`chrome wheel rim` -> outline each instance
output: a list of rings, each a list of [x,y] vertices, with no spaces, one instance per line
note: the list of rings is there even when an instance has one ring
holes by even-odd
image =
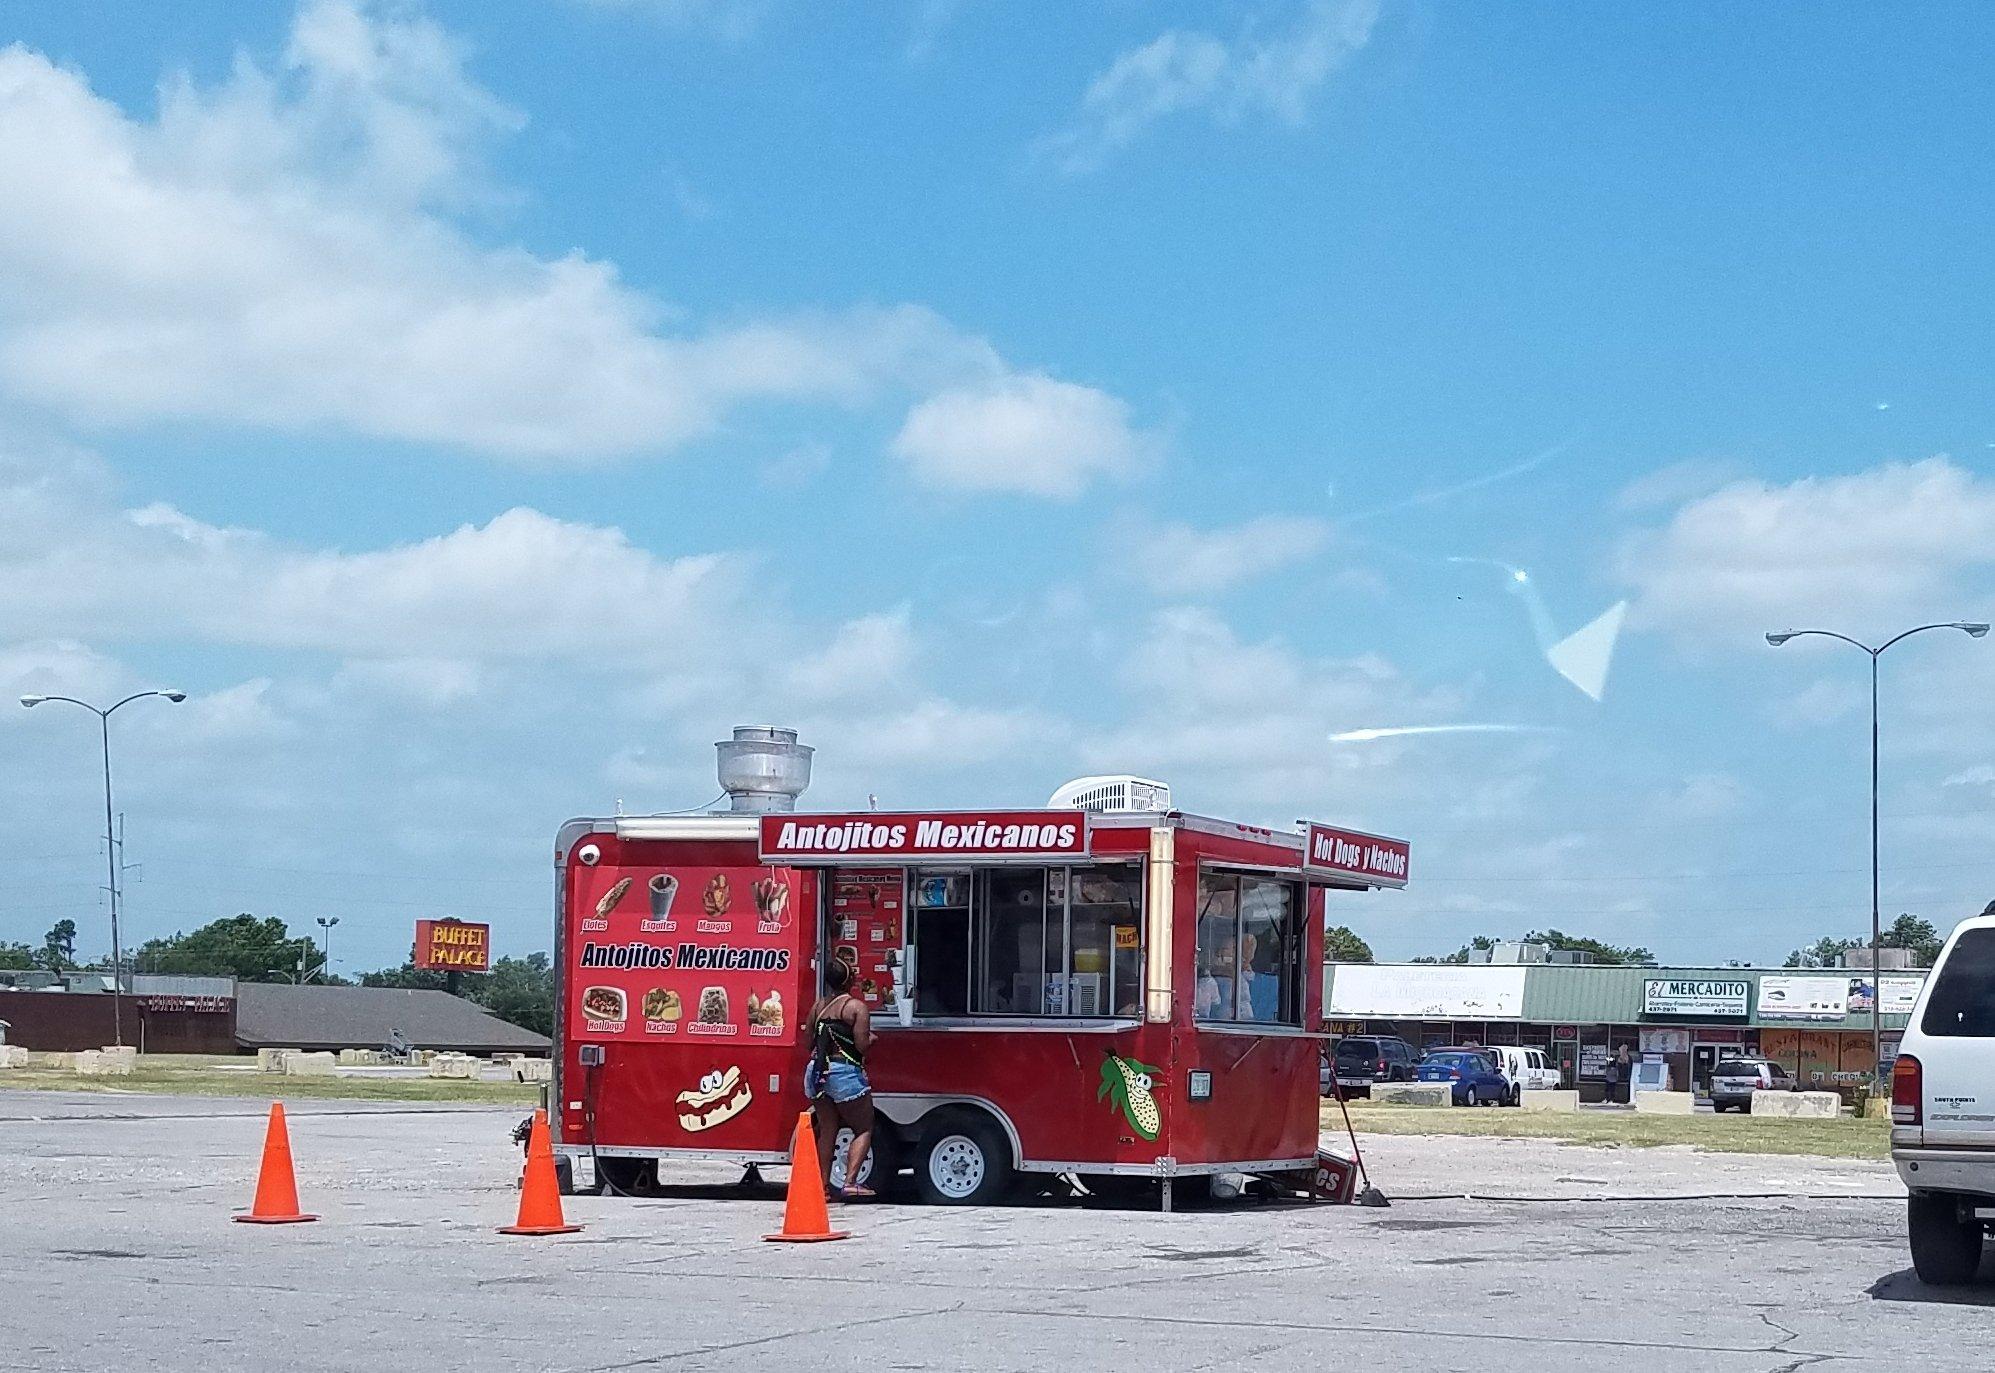
[[[928,1166],[930,1180],[938,1192],[952,1199],[962,1199],[974,1194],[984,1181],[987,1169],[984,1152],[976,1140],[957,1133],[940,1140],[929,1155]]]

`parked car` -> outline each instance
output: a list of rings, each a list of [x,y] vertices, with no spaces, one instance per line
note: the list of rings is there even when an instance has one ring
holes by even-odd
[[[1320,1082],[1322,1095],[1332,1095],[1331,1075],[1334,1069],[1337,1084],[1347,1093],[1360,1092],[1367,1094],[1374,1083],[1411,1081],[1418,1055],[1405,1040],[1392,1036],[1345,1036],[1337,1041],[1333,1050],[1322,1066]]]
[[[1967,919],[1952,932],[1913,1006],[1892,1071],[1892,1157],[1908,1192],[1908,1236],[1915,1272],[1927,1284],[1954,1285],[1972,1281],[1980,1265],[1990,1209],[1995,1207],[1995,914]]]
[[[1507,1104],[1513,1099],[1512,1084],[1499,1068],[1496,1056],[1487,1049],[1451,1048],[1430,1051],[1421,1058],[1415,1069],[1415,1080],[1423,1082],[1446,1082],[1451,1084],[1453,1104],[1466,1106]]]
[[[1799,1090],[1799,1082],[1779,1064],[1762,1058],[1733,1057],[1721,1060],[1714,1067],[1710,1080],[1710,1093],[1714,1111],[1721,1113],[1728,1110],[1750,1111],[1755,1090]]]
[[[1514,1046],[1490,1046],[1488,1051],[1497,1057],[1502,1071],[1512,1085],[1512,1105],[1521,1104],[1521,1091],[1557,1089],[1561,1084],[1561,1076],[1543,1049]]]

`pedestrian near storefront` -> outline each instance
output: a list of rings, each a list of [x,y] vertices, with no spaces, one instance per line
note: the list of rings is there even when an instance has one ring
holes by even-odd
[[[1624,1042],[1617,1049],[1613,1064],[1615,1070],[1615,1080],[1619,1089],[1613,1099],[1625,1105],[1631,1098],[1633,1060],[1628,1045]]]
[[[1607,1104],[1614,1104],[1618,1099],[1618,1087],[1621,1079],[1622,1065],[1619,1055],[1608,1059],[1603,1069],[1603,1081],[1604,1085],[1603,1102]]]

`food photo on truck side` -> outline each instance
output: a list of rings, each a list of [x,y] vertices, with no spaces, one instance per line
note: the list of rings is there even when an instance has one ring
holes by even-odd
[[[557,1153],[569,1166],[584,1158],[614,1191],[643,1189],[674,1159],[719,1159],[750,1167],[786,1164],[814,1036],[802,1020],[821,995],[830,959],[850,967],[852,994],[873,1013],[865,1069],[877,1108],[873,1147],[855,1184],[888,1193],[909,1184],[929,1202],[965,1205],[998,1200],[1021,1172],[1147,1181],[1168,1208],[1179,1181],[1243,1173],[1307,1192],[1318,1167],[1322,929],[1326,902],[1340,893],[1405,883],[1406,843],[1322,826],[1286,832],[1166,810],[805,814],[765,806],[711,814],[572,820],[556,838],[557,1004],[551,1108]]]

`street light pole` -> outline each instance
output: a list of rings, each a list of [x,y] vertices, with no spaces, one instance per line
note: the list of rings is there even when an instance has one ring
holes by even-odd
[[[1766,633],[1766,641],[1775,648],[1797,637],[1825,637],[1848,643],[1864,651],[1870,658],[1871,698],[1870,762],[1871,937],[1873,1082],[1881,1082],[1881,1019],[1882,1011],[1879,816],[1879,790],[1880,755],[1879,744],[1879,663],[1884,652],[1897,643],[1916,634],[1935,629],[1957,629],[1979,639],[1989,632],[1989,624],[1977,622],[1941,622],[1911,628],[1875,647],[1834,631],[1811,629]]]
[[[125,983],[120,920],[120,864],[114,818],[109,726],[109,717],[122,707],[140,699],[159,697],[173,703],[185,701],[186,693],[175,690],[149,690],[131,695],[106,708],[100,708],[79,699],[62,696],[31,694],[19,698],[23,708],[31,708],[50,701],[76,705],[92,712],[100,721],[106,825],[105,835],[113,969],[114,1045],[122,1047],[122,999]]]
[[[317,917],[316,922],[324,932],[322,951],[321,977],[322,981],[330,975],[330,947],[331,931],[339,922],[339,917]]]

